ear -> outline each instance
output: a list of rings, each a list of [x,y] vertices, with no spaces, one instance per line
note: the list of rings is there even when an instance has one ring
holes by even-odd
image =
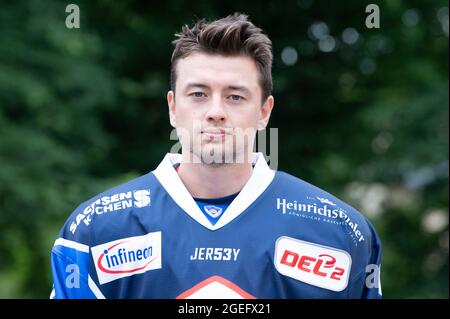
[[[260,114],[260,118],[258,121],[258,130],[264,130],[266,127],[269,121],[272,109],[273,109],[274,103],[274,98],[271,94],[266,100],[262,107],[261,106]]]
[[[169,111],[169,115],[170,123],[173,128],[176,128],[176,124],[175,107],[175,94],[174,92],[170,90],[167,94],[167,100]]]

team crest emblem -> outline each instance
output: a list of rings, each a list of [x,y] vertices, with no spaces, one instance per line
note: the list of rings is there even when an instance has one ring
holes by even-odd
[[[222,214],[222,208],[212,205],[207,205],[209,206],[204,206],[204,208],[207,214],[211,216],[212,218],[216,218]]]

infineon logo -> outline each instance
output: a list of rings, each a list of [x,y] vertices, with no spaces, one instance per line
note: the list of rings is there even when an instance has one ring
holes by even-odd
[[[334,291],[342,291],[347,287],[349,275],[351,267],[351,256],[345,251],[300,240],[284,236],[276,240],[274,261],[276,269],[282,274],[306,283],[312,285]]]
[[[70,226],[70,231],[74,234],[79,224],[82,222],[88,227],[91,222],[91,218],[94,213],[98,215],[118,211],[129,208],[142,208],[151,205],[150,190],[148,189],[143,189],[141,190],[137,190],[119,193],[108,196],[103,196],[97,199],[86,206],[82,212],[78,214]]]
[[[143,273],[147,271],[161,268],[161,232],[154,232],[143,236],[139,236],[124,238],[114,241],[102,244],[91,248],[96,269],[100,284],[108,283],[117,279]]]

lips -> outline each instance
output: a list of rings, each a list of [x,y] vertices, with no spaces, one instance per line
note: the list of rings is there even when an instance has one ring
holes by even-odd
[[[226,130],[223,128],[207,128],[202,130],[202,133],[210,134],[215,135],[213,134],[218,134],[222,135],[226,133]]]
[[[201,131],[201,134],[209,140],[211,141],[215,140],[219,140],[223,141],[224,140],[226,135],[228,135],[232,133],[232,130],[223,128],[211,127],[213,128],[206,128]]]

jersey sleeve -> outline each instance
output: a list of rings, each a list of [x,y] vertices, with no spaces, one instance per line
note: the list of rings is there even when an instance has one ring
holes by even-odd
[[[382,249],[382,245],[380,240],[373,226],[369,222],[369,225],[372,235],[373,240],[372,241],[371,253],[369,262],[366,268],[366,275],[364,288],[362,298],[365,299],[382,299],[381,278],[381,265]]]
[[[353,299],[381,299],[382,295],[380,277],[381,265],[382,247],[381,242],[375,230],[369,221],[366,220],[368,226],[367,239],[367,244],[364,248],[365,253],[360,253],[358,258],[361,258],[358,263],[360,265],[359,272],[349,284],[348,298]]]
[[[60,238],[56,241],[51,253],[51,269],[53,281],[53,288],[50,299],[84,299],[103,298],[100,292],[90,277],[88,272],[89,266],[89,246],[72,241]]]

